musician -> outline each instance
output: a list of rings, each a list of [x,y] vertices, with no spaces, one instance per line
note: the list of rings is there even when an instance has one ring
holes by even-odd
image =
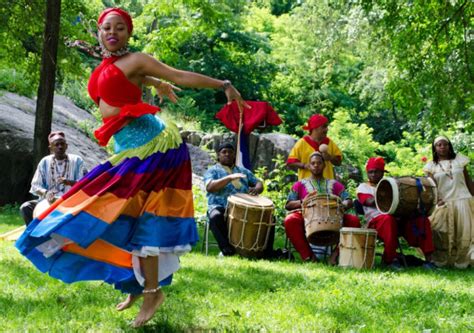
[[[349,195],[342,184],[334,179],[326,179],[323,175],[326,166],[326,162],[321,152],[313,152],[309,157],[309,161],[308,166],[311,176],[296,182],[292,187],[285,208],[291,212],[286,217],[284,223],[286,233],[296,250],[300,254],[302,261],[318,261],[310,247],[305,234],[304,219],[301,210],[303,201],[308,194],[316,191],[318,194],[335,195],[341,198],[344,209],[348,209],[352,207],[352,201],[349,197]],[[346,227],[360,228],[360,221],[356,216],[349,214],[344,214],[343,219],[343,225]],[[336,256],[331,256],[330,263],[335,264]],[[333,253],[337,255],[337,250]]]
[[[399,219],[389,214],[384,214],[377,210],[375,202],[375,190],[378,183],[383,178],[385,171],[385,160],[381,157],[370,157],[366,165],[366,170],[368,177],[368,182],[359,185],[357,189],[357,196],[358,200],[363,206],[365,217],[368,223],[368,227],[377,230],[377,236],[384,242],[384,250],[382,258],[384,264],[393,269],[398,270],[402,268],[396,251],[398,244],[398,239],[399,235],[403,236],[407,241],[410,246],[419,247],[424,254],[426,262],[422,266],[427,269],[432,269],[437,267],[431,262],[431,254],[434,250],[431,226],[428,218],[424,216],[416,216],[412,218],[404,219]]]
[[[235,147],[230,143],[222,143],[217,150],[217,155],[218,163],[207,170],[204,176],[204,180],[207,192],[209,225],[223,256],[229,256],[235,254],[235,249],[229,244],[227,224],[225,220],[225,212],[228,197],[236,193],[248,193],[254,195],[260,194],[263,190],[263,184],[254,176],[250,170],[235,165]]]
[[[335,179],[334,166],[339,166],[342,162],[342,153],[338,146],[327,136],[328,130],[328,120],[323,114],[313,114],[308,120],[308,124],[302,128],[309,131],[309,134],[298,140],[290,152],[287,162],[288,167],[298,172],[298,180],[302,180],[311,176],[311,172],[309,164],[310,156],[314,151],[320,151],[325,161],[325,167],[323,173],[323,177],[327,179]]]
[[[49,147],[51,154],[43,158],[38,165],[31,183],[30,193],[40,198],[22,203],[20,209],[20,213],[27,226],[33,219],[33,212],[36,206],[41,200],[46,199],[50,204],[65,193],[81,178],[87,173],[82,158],[76,155],[65,153],[68,147],[64,133],[60,131],[52,131],[48,137]]]

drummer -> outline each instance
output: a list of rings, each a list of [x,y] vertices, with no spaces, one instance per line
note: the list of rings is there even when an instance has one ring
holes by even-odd
[[[312,176],[298,181],[293,185],[285,207],[290,212],[285,219],[284,224],[287,236],[290,240],[303,261],[318,261],[312,250],[305,234],[304,219],[301,211],[303,199],[310,193],[317,192],[318,194],[335,195],[341,198],[344,209],[348,209],[352,207],[352,201],[349,197],[349,195],[342,184],[334,179],[325,179],[323,176],[323,171],[327,165],[321,152],[314,152],[310,155],[308,166]],[[348,214],[344,214],[343,219],[343,225],[346,227],[360,228],[360,220],[354,215]],[[334,255],[331,259],[331,264],[335,263],[336,259]],[[333,254],[337,254],[336,250]]]
[[[419,247],[424,254],[426,262],[422,266],[427,269],[432,269],[436,267],[431,261],[431,254],[434,250],[431,227],[428,217],[420,216],[402,220],[398,219],[391,215],[382,213],[377,210],[375,200],[375,190],[377,185],[383,177],[385,172],[385,160],[381,157],[372,157],[367,161],[366,168],[368,178],[368,182],[360,184],[357,189],[357,199],[363,206],[365,218],[368,223],[368,227],[377,230],[377,236],[384,242],[384,250],[382,258],[384,264],[393,269],[398,270],[402,268],[396,251],[398,246],[398,239],[399,235],[403,236],[407,241],[410,246]]]
[[[87,173],[82,158],[76,155],[65,153],[68,147],[64,133],[60,131],[52,131],[48,137],[49,147],[51,154],[43,158],[39,163],[31,183],[30,193],[40,198],[22,203],[20,209],[20,213],[27,226],[33,219],[33,212],[39,201],[46,199],[50,204],[66,192],[81,178]]]
[[[209,225],[223,256],[229,256],[235,254],[235,249],[229,244],[227,224],[225,220],[225,212],[228,197],[237,193],[248,193],[254,195],[260,194],[263,190],[263,184],[254,176],[250,170],[235,165],[235,149],[232,143],[222,143],[217,150],[217,155],[218,163],[208,169],[204,175],[204,180],[207,192]]]
[[[324,178],[329,179],[335,179],[334,166],[340,166],[342,162],[342,153],[338,146],[327,136],[329,123],[328,118],[321,114],[313,114],[308,120],[308,124],[302,127],[303,129],[309,131],[309,134],[298,140],[291,150],[286,163],[288,167],[298,172],[298,180],[310,177],[311,173],[309,165],[309,158],[314,151],[320,151],[325,161],[325,167],[323,173]]]

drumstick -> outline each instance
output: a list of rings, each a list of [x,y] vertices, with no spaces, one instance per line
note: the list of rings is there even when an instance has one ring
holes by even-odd
[[[237,101],[237,105],[239,110],[239,126],[237,134],[237,148],[236,152],[237,152],[236,156],[236,160],[235,164],[238,166],[240,166],[242,162],[241,160],[240,151],[240,136],[242,129],[243,115],[243,111],[241,106]]]

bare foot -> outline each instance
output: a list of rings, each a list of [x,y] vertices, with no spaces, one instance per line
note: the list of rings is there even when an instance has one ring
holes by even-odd
[[[129,294],[126,299],[122,302],[118,304],[117,303],[116,309],[117,311],[121,311],[129,308],[143,295],[141,294],[135,295]]]
[[[160,288],[156,293],[150,293],[144,294],[144,300],[139,312],[132,326],[136,328],[143,326],[152,318],[156,311],[162,304],[165,298],[165,295]]]

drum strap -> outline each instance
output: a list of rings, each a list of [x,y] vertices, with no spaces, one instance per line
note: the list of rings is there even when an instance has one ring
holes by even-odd
[[[422,183],[420,178],[416,178],[416,183],[418,195],[418,208],[420,212],[422,217],[426,217],[426,210],[423,202],[421,196],[421,194],[424,190]],[[417,223],[413,223],[412,226],[414,235],[417,237],[425,237],[425,233],[424,226],[422,230],[420,230],[416,224]]]
[[[420,178],[416,178],[416,184],[418,192],[418,207],[423,217],[426,217],[426,210],[423,202],[421,196],[421,194],[424,190],[422,183]]]

